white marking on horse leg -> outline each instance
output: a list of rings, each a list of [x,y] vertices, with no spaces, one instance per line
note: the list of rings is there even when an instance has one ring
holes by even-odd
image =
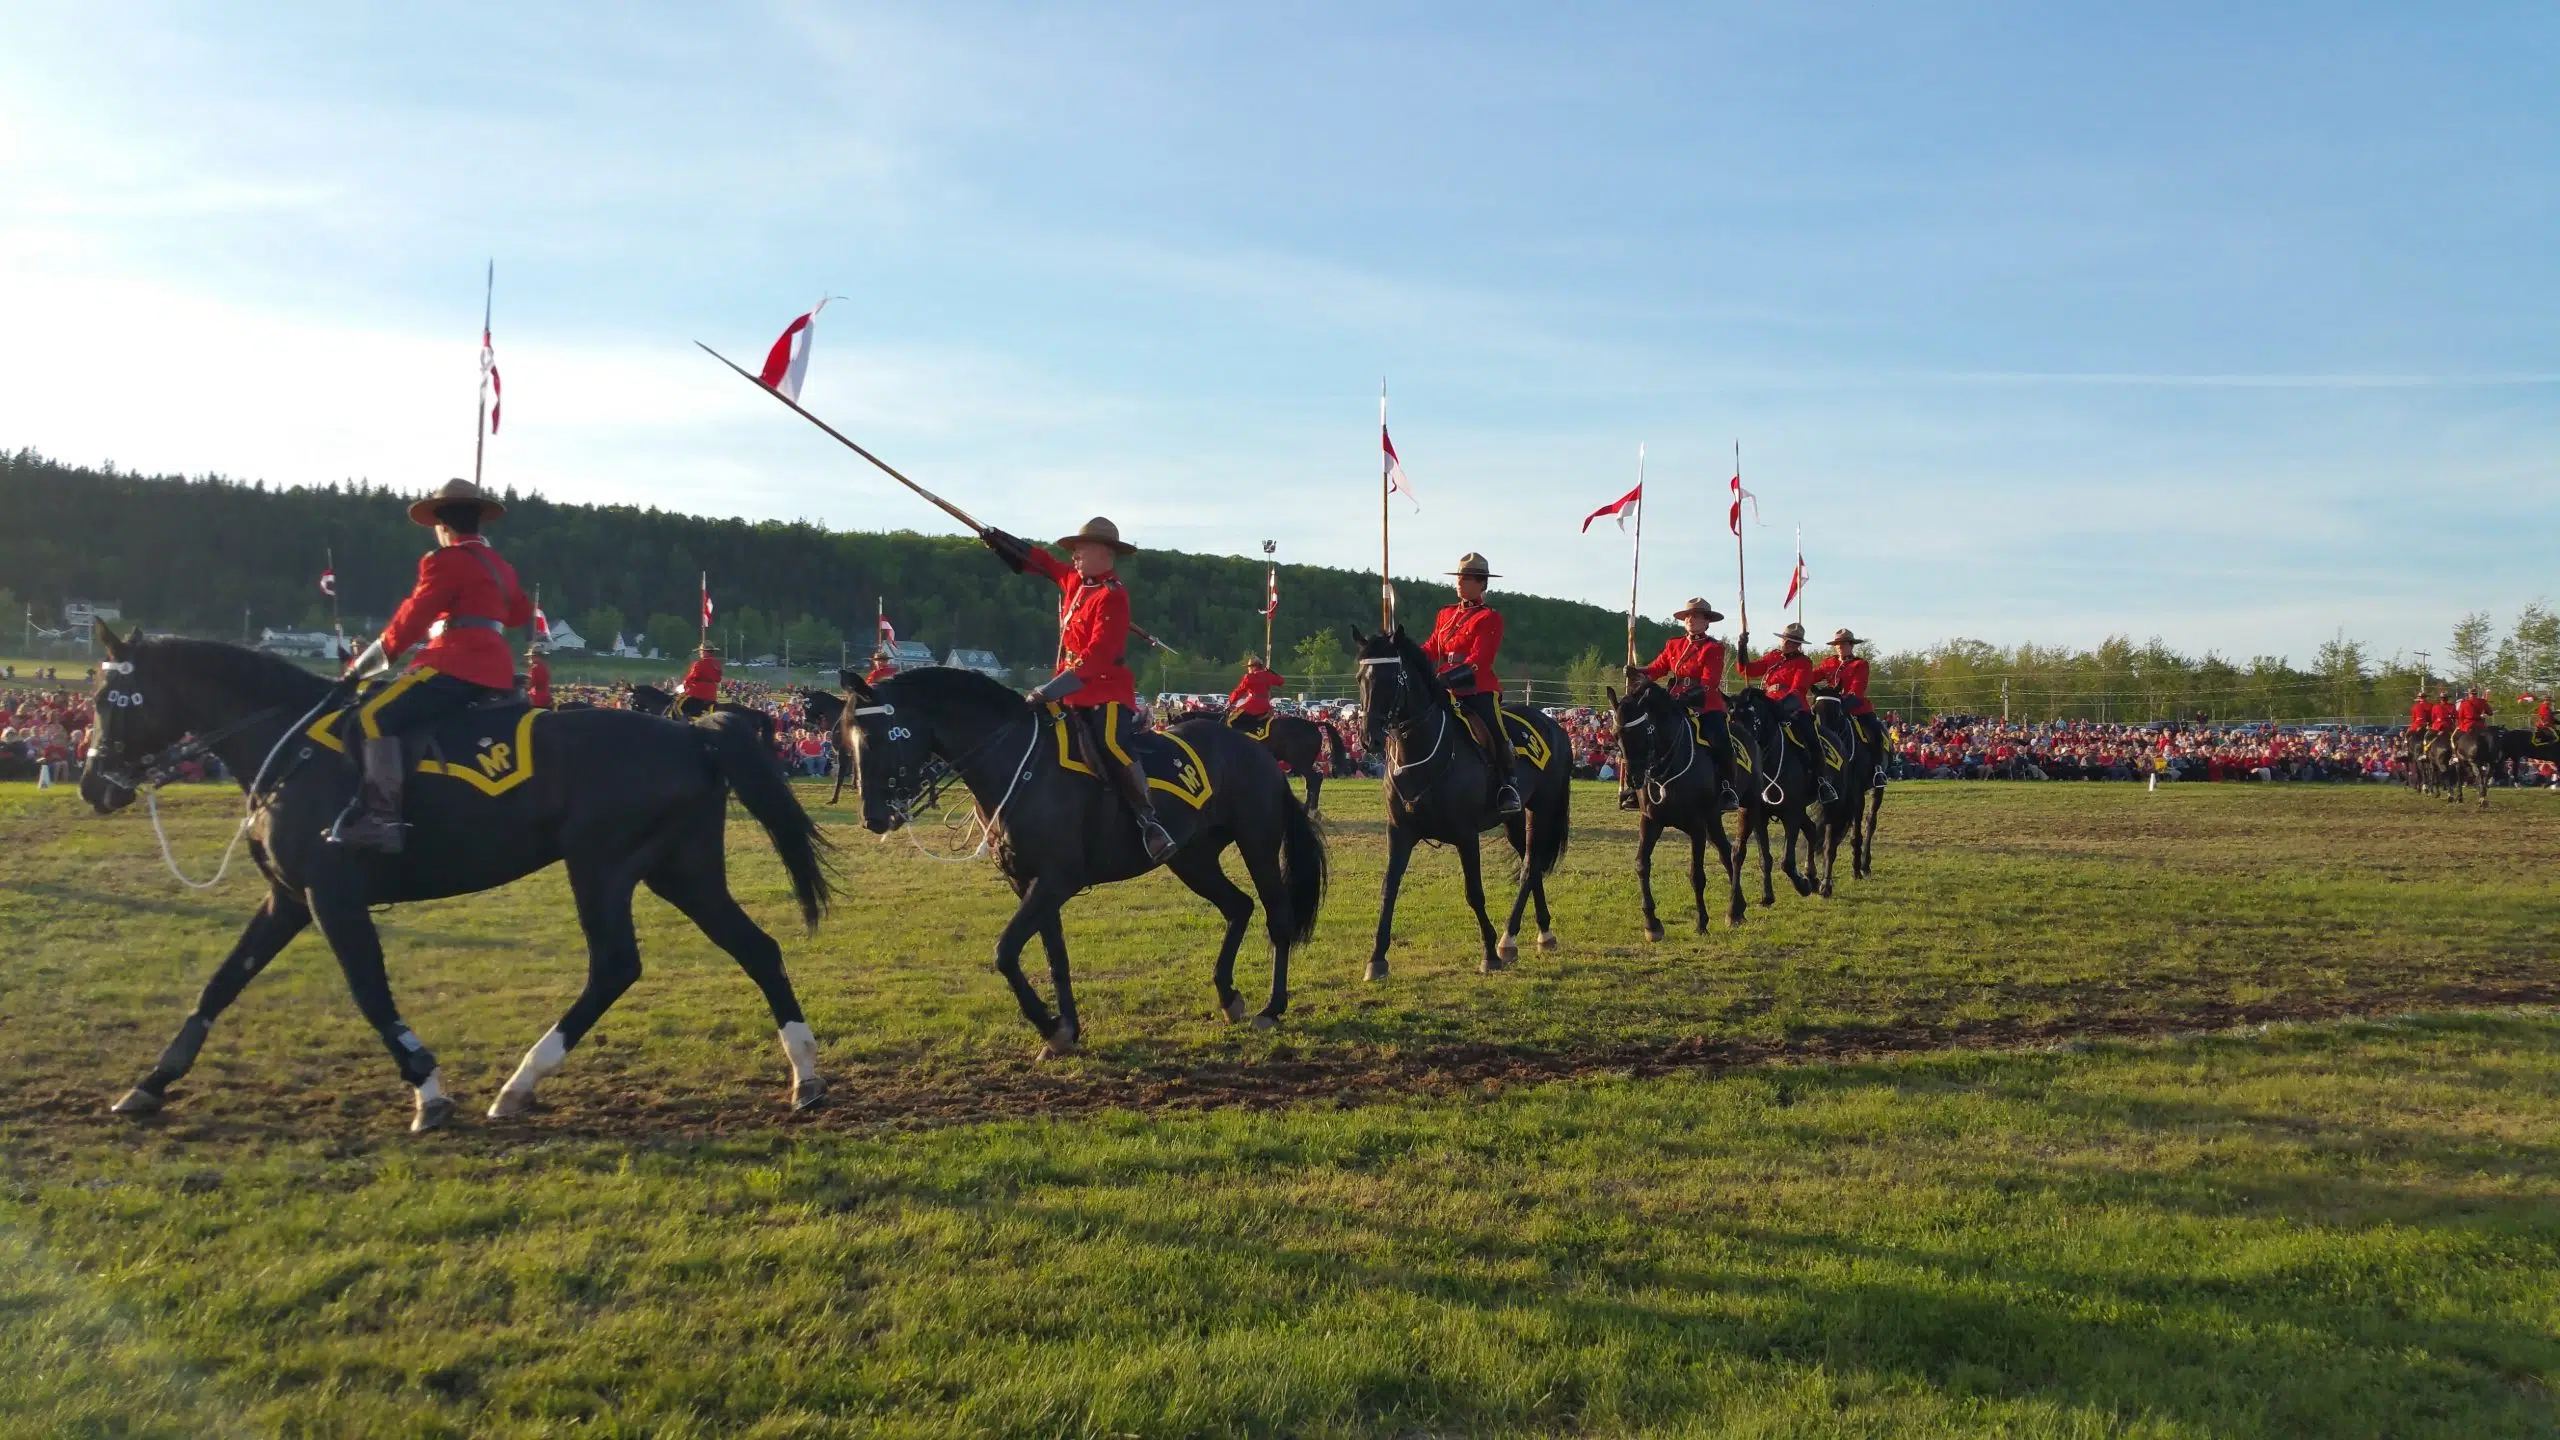
[[[780,1027],[780,1040],[792,1068],[795,1084],[818,1079],[817,1049],[812,1030],[805,1021],[792,1021]]]
[[[531,1108],[539,1082],[564,1062],[568,1047],[564,1036],[555,1025],[525,1053],[516,1070],[503,1087],[488,1111],[490,1119],[503,1119],[520,1115]]]
[[[445,1093],[439,1068],[416,1087],[416,1108],[411,1127],[412,1133],[422,1133],[442,1128],[456,1110],[456,1102]]]

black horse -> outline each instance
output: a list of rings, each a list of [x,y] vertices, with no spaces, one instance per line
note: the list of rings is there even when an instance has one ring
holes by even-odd
[[[1768,827],[1774,817],[1786,831],[1783,869],[1800,896],[1813,894],[1815,882],[1798,868],[1797,847],[1803,841],[1806,870],[1815,864],[1816,825],[1809,812],[1818,802],[1816,760],[1789,736],[1776,704],[1757,688],[1746,688],[1733,699],[1732,720],[1736,733],[1747,738],[1749,769],[1735,775],[1735,789],[1742,802],[1737,843],[1737,866],[1744,846],[1756,838],[1763,865],[1763,906],[1775,904]]]
[[[2517,762],[2539,761],[2560,764],[2560,735],[2528,728],[2502,728],[2496,732],[2499,737],[2498,752],[2503,762],[2511,766]]]
[[[829,802],[830,806],[840,803],[843,788],[851,770],[852,737],[848,728],[848,703],[844,697],[823,690],[803,689],[799,693],[802,720],[806,727],[827,732],[833,737],[834,751],[832,770],[835,786]],[[855,672],[849,670],[842,672],[848,686],[854,683]]]
[[[1831,898],[1838,850],[1844,837],[1851,843],[1853,878],[1866,878],[1871,874],[1874,825],[1884,798],[1883,755],[1858,729],[1856,716],[1847,713],[1840,697],[1828,693],[1817,696],[1816,707],[1822,721],[1823,742],[1841,752],[1842,764],[1832,773],[1833,791],[1818,800],[1820,895]]]
[[[1704,849],[1711,840],[1729,884],[1728,924],[1739,926],[1747,913],[1740,883],[1740,861],[1724,827],[1723,814],[1733,803],[1731,753],[1720,754],[1697,730],[1690,709],[1637,667],[1628,666],[1625,697],[1609,692],[1627,785],[1638,797],[1639,841],[1636,859],[1647,936],[1655,942],[1664,938],[1652,886],[1652,856],[1664,829],[1686,831],[1692,843],[1690,878],[1698,932],[1709,929],[1705,900]]]
[[[535,1088],[641,972],[630,899],[643,883],[695,922],[763,991],[794,1073],[792,1104],[803,1109],[823,1097],[814,1041],[784,970],[780,948],[732,899],[724,875],[726,797],[733,792],[765,830],[787,870],[804,922],[813,929],[831,900],[821,837],[750,727],[725,717],[693,727],[610,709],[531,716],[519,705],[466,713],[451,733],[469,733],[472,721],[522,740],[521,751],[484,743],[474,780],[496,776],[495,788],[421,775],[407,787],[405,814],[413,835],[398,857],[353,851],[321,838],[355,791],[357,777],[323,715],[346,699],[347,689],[259,651],[203,641],[119,639],[103,626],[96,736],[81,793],[101,814],[121,808],[186,758],[210,751],[250,790],[249,849],[271,889],[157,1064],[114,1108],[124,1114],[160,1110],[169,1085],[189,1071],[215,1019],[306,924],[316,921],[339,961],[357,1005],[418,1095],[413,1130],[435,1129],[453,1113],[434,1056],[398,1015],[370,907],[486,891],[564,859],[588,948],[588,982],[554,1028],[533,1046],[490,1110],[500,1119],[530,1107]],[[447,761],[447,776],[472,770],[467,759]]]
[[[1305,808],[1313,815],[1320,813],[1320,792],[1326,776],[1319,762],[1329,763],[1332,775],[1347,777],[1354,773],[1354,765],[1344,738],[1333,724],[1274,711],[1265,717],[1267,723],[1257,735],[1251,728],[1241,732],[1259,741],[1283,767],[1306,782]]]
[[[1570,837],[1570,748],[1560,726],[1544,713],[1522,707],[1506,707],[1542,741],[1549,762],[1541,768],[1519,757],[1521,813],[1504,817],[1496,806],[1491,764],[1473,742],[1454,702],[1421,649],[1400,626],[1393,632],[1364,637],[1352,630],[1360,665],[1360,690],[1369,749],[1385,758],[1390,847],[1375,941],[1366,978],[1384,980],[1396,898],[1414,847],[1424,839],[1449,844],[1459,855],[1467,899],[1477,919],[1484,951],[1480,968],[1489,974],[1516,961],[1523,910],[1534,900],[1540,950],[1557,947],[1543,880],[1564,852]],[[1498,944],[1485,907],[1478,836],[1499,823],[1520,859],[1517,894]]]
[[[2458,803],[2463,799],[2466,787],[2476,787],[2481,808],[2487,808],[2492,781],[2505,770],[2503,727],[2483,726],[2473,730],[2452,732],[2439,754],[2443,757],[2442,778],[2447,801]]]
[[[1060,913],[1067,901],[1091,886],[1130,879],[1153,870],[1125,798],[1081,761],[1055,718],[988,676],[959,668],[919,667],[872,685],[855,678],[847,721],[866,829],[883,835],[905,824],[924,796],[953,772],[968,789],[1020,905],[996,942],[995,963],[1050,1056],[1075,1054],[1082,1038]],[[1252,1023],[1267,1030],[1286,1012],[1288,955],[1312,933],[1325,885],[1326,855],[1320,838],[1274,762],[1254,742],[1211,719],[1182,722],[1142,756],[1162,820],[1179,845],[1165,867],[1220,911],[1227,924],[1212,978],[1220,1007],[1231,1021],[1245,1019],[1244,1001],[1233,986],[1233,965],[1255,905],[1222,871],[1221,856],[1236,847],[1264,908],[1273,955],[1269,999]],[[1054,1017],[1022,972],[1019,954],[1035,932],[1046,949],[1057,1002]],[[1146,745],[1125,728],[1120,743]]]

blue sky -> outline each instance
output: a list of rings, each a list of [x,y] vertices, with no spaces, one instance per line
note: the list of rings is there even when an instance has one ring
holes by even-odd
[[[1374,566],[1379,378],[1423,511],[1397,510],[1397,571],[1437,571],[1481,548],[1515,588],[1624,603],[1624,541],[1572,528],[1650,458],[1645,610],[1735,589],[1721,496],[1736,438],[1769,526],[1752,532],[1755,599],[1773,616],[1792,526],[1805,526],[1816,626],[1847,623],[1895,648],[1956,636],[2087,645],[2110,633],[2302,660],[2340,625],[2382,648],[2438,648],[2458,613],[2545,598],[2560,521],[2560,11],[2544,7],[1210,7],[203,7],[0,9],[0,441],[75,459],[309,482],[355,475],[421,489],[467,467],[480,266],[494,254],[508,425],[490,449],[491,479],[564,497],[874,528],[949,526],[691,349],[702,338],[750,364],[787,319],[830,293],[805,400],[914,475],[1010,529],[1056,534],[1101,510],[1144,544]]]

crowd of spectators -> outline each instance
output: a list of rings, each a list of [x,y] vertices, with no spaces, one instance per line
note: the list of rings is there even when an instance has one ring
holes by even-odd
[[[0,691],[0,780],[37,780],[48,785],[74,779],[75,758],[85,751],[93,718],[86,682],[77,690],[65,685],[56,666],[38,669],[22,680],[11,665],[0,678],[8,682]]]

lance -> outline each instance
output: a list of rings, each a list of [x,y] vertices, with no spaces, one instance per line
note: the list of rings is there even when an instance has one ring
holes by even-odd
[[[1734,444],[1734,471],[1733,528],[1736,541],[1737,567],[1737,597],[1740,632],[1744,636],[1750,633],[1747,604],[1747,577],[1744,560],[1744,543],[1739,514],[1741,499],[1740,481],[1741,471],[1739,439]]]
[[[489,262],[484,284],[484,339],[479,394],[478,419],[475,433],[474,486],[480,485],[487,430],[489,374],[489,336],[494,286],[494,257]]]
[[[872,452],[843,434],[776,388],[769,386],[705,343],[697,341],[697,346],[761,391],[769,395],[898,482],[983,538],[989,529],[965,511],[904,475]],[[1170,655],[1179,656],[1180,652],[1133,623],[1129,628],[1132,634]]]
[[[334,570],[334,547],[324,547],[324,566],[330,578],[329,592],[331,600],[332,625],[341,656],[348,652],[342,621],[337,579]]]
[[[1639,480],[1636,505],[1637,510],[1631,559],[1630,595],[1627,632],[1627,665],[1633,666],[1639,663],[1637,644],[1638,586],[1640,576],[1641,536],[1645,503],[1642,497],[1645,463],[1645,448],[1640,442],[1639,453]]]

